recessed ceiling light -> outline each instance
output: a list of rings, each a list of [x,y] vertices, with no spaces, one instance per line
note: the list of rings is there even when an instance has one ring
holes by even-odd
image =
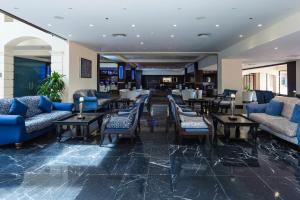
[[[94,24],[89,24],[89,27],[94,27]]]
[[[72,34],[68,34],[68,37],[72,37]]]
[[[141,36],[138,34],[135,36],[138,38]]]
[[[134,28],[134,27],[137,25],[133,24],[130,26]]]
[[[264,26],[261,24],[256,25],[259,27],[260,27]]]
[[[47,26],[51,27],[53,25],[51,24],[47,24]]]
[[[108,16],[107,18],[106,16],[105,20],[109,20]]]
[[[173,27],[177,27],[177,25],[175,24],[173,24]]]
[[[241,38],[245,37],[241,34],[238,36]]]
[[[106,34],[102,34],[102,37],[106,37]]]
[[[214,25],[217,27],[220,27],[220,25],[218,24]]]
[[[143,45],[145,43],[141,41],[140,44],[141,45]]]
[[[273,49],[277,50],[280,48],[276,47]]]
[[[170,37],[173,38],[176,36],[172,34],[171,33]]]

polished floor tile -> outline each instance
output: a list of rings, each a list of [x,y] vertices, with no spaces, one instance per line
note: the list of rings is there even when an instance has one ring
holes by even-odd
[[[66,139],[61,143],[57,143],[54,134],[46,135],[26,144],[23,149],[17,150],[12,146],[6,146],[0,147],[0,199],[64,199],[68,200],[95,199],[129,199],[140,200],[165,199],[169,200],[212,199],[256,199],[298,199],[300,191],[300,152],[296,147],[281,140],[272,137],[264,132],[260,132],[256,146],[249,140],[232,140],[225,144],[221,136],[217,145],[211,147],[207,142],[202,143],[196,139],[184,139],[182,144],[178,144],[175,139],[173,125],[166,134],[164,125],[156,127],[152,133],[145,123],[139,136],[133,144],[125,137],[118,140],[114,136],[112,144],[106,139],[103,146],[99,146],[99,136],[90,137],[87,142],[77,139]]]

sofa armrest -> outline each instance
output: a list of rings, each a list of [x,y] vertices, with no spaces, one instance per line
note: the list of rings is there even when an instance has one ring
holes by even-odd
[[[0,115],[0,126],[3,125],[7,126],[22,125],[24,126],[25,124],[24,119],[25,118],[19,115]]]
[[[254,113],[265,113],[266,108],[267,104],[260,104],[253,103],[246,105],[247,114],[249,117],[249,114]]]
[[[55,110],[68,111],[72,112],[74,105],[73,103],[65,103],[53,102],[53,109]]]

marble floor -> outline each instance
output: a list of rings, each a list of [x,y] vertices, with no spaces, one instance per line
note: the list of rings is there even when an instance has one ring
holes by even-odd
[[[26,144],[22,150],[15,150],[13,146],[0,147],[0,199],[61,199],[106,199],[110,200],[117,199],[131,200],[148,199],[181,199],[185,200],[194,199],[235,199],[239,200],[262,199],[285,199],[292,200],[300,198],[300,153],[293,146],[272,137],[268,134],[261,131],[257,145],[243,140],[233,140],[225,145],[220,137],[217,146],[211,147],[207,144],[198,144],[197,140],[189,139],[184,140],[180,146],[174,140],[174,130],[170,127],[169,132],[165,134],[165,126],[157,126],[151,134],[149,127],[144,124],[138,140],[132,145],[128,139],[124,138],[109,145],[107,140],[104,146],[99,147],[99,136],[91,137],[86,143],[78,139],[67,140],[61,143],[56,143],[53,133]]]

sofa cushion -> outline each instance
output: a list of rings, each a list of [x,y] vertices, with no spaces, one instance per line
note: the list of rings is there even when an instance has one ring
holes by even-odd
[[[284,103],[279,101],[271,100],[270,103],[267,104],[266,109],[266,114],[275,116],[279,116],[281,115]]]
[[[11,115],[20,115],[24,117],[24,118],[26,117],[26,113],[28,109],[28,107],[24,104],[18,100],[17,99],[13,99],[13,101],[10,107],[8,114]]]
[[[3,98],[5,99],[0,99],[0,115],[4,115],[8,114],[10,107],[12,103],[13,99]]]
[[[290,120],[286,118],[281,116],[274,116],[263,113],[251,113],[249,116],[249,118],[265,126],[266,126],[276,132],[284,134],[290,137],[292,137],[296,136],[297,124],[289,121]]]
[[[296,123],[300,123],[300,105],[298,104],[297,103],[294,107],[293,113],[291,117],[290,121]]]
[[[40,96],[27,96],[18,98],[16,98],[20,101],[25,104],[28,108],[26,115],[27,118],[29,118],[42,113],[42,110],[39,109],[38,104],[39,106]]]
[[[55,110],[50,113],[44,113],[33,116],[35,117],[27,118],[25,121],[26,133],[30,133],[34,131],[38,131],[48,127],[52,125],[53,123],[53,121],[58,120],[71,115],[72,113],[68,111],[59,111]]]
[[[50,113],[52,109],[52,103],[47,97],[41,96],[40,97],[39,106],[38,104],[39,110],[40,108],[43,112],[47,113]]]
[[[300,104],[300,99],[292,97],[286,97],[280,96],[276,96],[274,99],[274,100],[279,101],[284,103],[283,109],[281,115],[289,119],[290,119],[294,109],[295,104]]]
[[[268,122],[270,122],[275,119],[283,119],[283,117],[279,116],[275,116],[269,115],[265,113],[251,113],[249,116],[249,118],[259,123],[266,125],[268,125]]]

